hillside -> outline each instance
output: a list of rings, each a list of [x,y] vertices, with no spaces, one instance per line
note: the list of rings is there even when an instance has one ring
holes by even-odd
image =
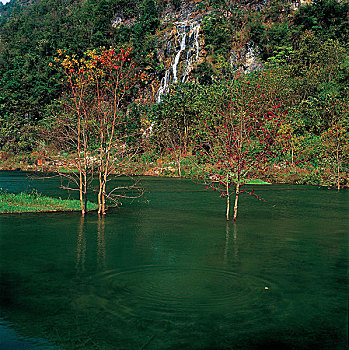
[[[147,78],[133,95],[134,106],[132,112],[138,115],[144,130],[152,119],[161,125],[168,118],[176,118],[171,111],[175,108],[182,111],[179,115],[190,115],[192,120],[198,117],[197,107],[203,112],[212,103],[213,95],[225,80],[239,73],[245,74],[251,81],[262,74],[265,87],[268,91],[272,90],[288,112],[288,128],[294,142],[291,158],[282,160],[293,162],[311,159],[313,166],[318,166],[324,147],[320,145],[320,140],[331,127],[342,125],[345,136],[348,131],[348,60],[348,2],[335,0],[301,1],[257,1],[215,0],[200,1],[160,0],[86,0],[82,1],[64,0],[13,0],[5,5],[0,5],[0,146],[4,160],[15,154],[31,152],[38,147],[34,141],[38,126],[51,117],[56,100],[62,93],[61,74],[56,68],[50,67],[58,50],[65,50],[66,54],[81,57],[86,50],[102,47],[130,47],[138,71],[146,74]]]

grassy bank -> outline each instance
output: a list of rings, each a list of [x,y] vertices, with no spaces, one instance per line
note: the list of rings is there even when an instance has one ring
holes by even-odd
[[[81,209],[80,205],[80,201],[76,200],[65,200],[43,196],[35,192],[29,193],[21,193],[17,194],[9,193],[5,191],[0,191],[0,213],[13,213],[36,212],[70,211],[78,211]],[[93,210],[98,208],[98,205],[94,203],[88,202],[88,209]]]

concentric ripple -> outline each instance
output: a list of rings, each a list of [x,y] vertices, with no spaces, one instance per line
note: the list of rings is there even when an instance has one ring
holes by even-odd
[[[280,291],[276,284],[254,276],[241,274],[230,270],[209,267],[205,268],[200,268],[180,266],[142,266],[135,268],[120,271],[112,270],[98,276],[94,283],[96,288],[95,292],[108,300],[108,308],[116,308],[120,310],[125,310],[129,313],[139,314],[142,310],[148,312],[174,313],[183,312],[204,312],[235,313],[241,311],[252,311],[256,305],[274,305],[280,302],[282,298]]]

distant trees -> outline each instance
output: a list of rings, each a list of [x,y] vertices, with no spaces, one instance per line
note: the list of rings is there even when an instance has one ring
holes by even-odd
[[[348,42],[349,34],[349,23],[348,19],[349,5],[347,1],[327,0],[317,0],[309,4],[300,7],[296,13],[294,19],[294,24],[300,33],[306,30],[311,30],[322,40],[333,39],[338,40],[344,44],[344,43]]]
[[[181,163],[183,159],[193,148],[193,135],[195,131],[195,126],[194,126],[196,115],[193,107],[193,103],[197,97],[195,89],[192,88],[192,84],[185,84],[172,94],[165,96],[161,104],[154,105],[152,109],[152,122],[153,124],[151,136],[155,147],[161,148],[162,153],[169,153],[173,157],[178,171],[178,175],[182,177]]]
[[[249,87],[259,92],[258,105],[271,113],[273,105],[279,105],[286,112],[273,143],[274,163],[274,173],[281,176],[285,173],[284,181],[330,185],[329,178],[321,168],[328,168],[323,152],[325,139],[322,134],[339,122],[348,133],[348,96],[346,82],[348,77],[347,50],[338,41],[330,39],[322,43],[311,31],[307,31],[302,35],[300,48],[289,53],[289,59],[276,59],[266,64],[263,70],[246,75],[246,81],[250,81]],[[208,123],[214,121],[218,123],[229,111],[228,107],[232,95],[230,86],[231,78],[224,79],[216,77],[209,83],[189,83],[177,86],[165,97],[161,103],[149,110],[150,118],[155,119],[154,132],[154,145],[161,142],[163,149],[170,148],[177,166],[182,155],[179,151],[184,149],[184,143],[188,145],[186,154],[193,152],[197,155],[195,148],[200,142],[206,129],[198,122],[204,119]],[[343,158],[341,169],[343,186],[348,184],[347,170],[348,162]],[[253,108],[247,104],[246,110]],[[184,123],[189,127],[183,128]],[[183,130],[190,131],[185,134]]]
[[[123,46],[133,46],[135,59],[137,66],[148,65],[156,66],[156,55],[148,56],[151,51],[155,51],[155,41],[150,38],[159,24],[159,18],[157,3],[153,0],[132,1],[116,0],[111,1],[99,0],[78,1],[66,0],[44,0],[40,1],[15,1],[4,5],[0,4],[0,111],[0,148],[9,148],[16,153],[30,150],[36,147],[32,141],[34,132],[31,127],[35,127],[41,121],[50,115],[50,105],[54,99],[60,97],[60,73],[49,69],[48,64],[54,57],[58,49],[64,49],[69,56],[75,54],[80,57],[88,50],[98,47]],[[137,19],[137,25],[132,27],[122,25],[118,28],[113,28],[113,20],[115,16],[121,16],[123,21],[133,18]]]

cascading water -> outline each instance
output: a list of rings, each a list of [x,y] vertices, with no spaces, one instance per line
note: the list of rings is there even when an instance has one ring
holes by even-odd
[[[183,34],[180,35],[181,38],[180,43],[180,48],[175,57],[174,62],[172,66],[173,74],[173,83],[177,83],[178,78],[177,77],[177,68],[181,54],[186,48],[186,35],[185,26]]]
[[[193,27],[190,30],[188,38],[189,38],[189,45],[188,45],[190,48],[187,52],[186,62],[185,60],[186,65],[182,80],[183,84],[185,82],[191,70],[193,62],[193,58],[195,57],[195,61],[196,63],[199,57],[199,35],[200,25],[198,24]]]
[[[170,70],[166,70],[165,75],[161,80],[160,86],[158,90],[157,95],[156,101],[159,102],[161,101],[161,97],[162,95],[167,93],[169,89],[169,88]]]
[[[172,60],[169,68],[165,71],[165,75],[162,77],[160,85],[156,95],[156,102],[159,103],[162,96],[169,92],[170,83],[177,83],[180,78],[182,82],[185,82],[192,68],[193,63],[197,61],[199,57],[199,39],[200,23],[191,23],[183,22],[181,23],[177,23],[176,31],[177,33],[176,37],[177,47],[174,58]],[[184,66],[179,73],[179,65]],[[182,56],[186,59],[181,60]]]

